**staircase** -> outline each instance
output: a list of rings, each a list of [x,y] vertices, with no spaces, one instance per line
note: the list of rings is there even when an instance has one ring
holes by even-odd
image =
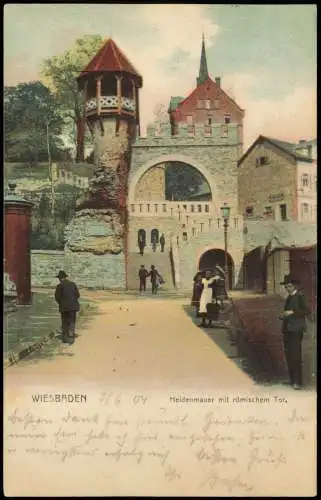
[[[148,272],[153,264],[166,283],[162,287],[163,290],[175,290],[172,274],[172,268],[169,250],[163,252],[162,254],[159,250],[155,252],[146,253],[142,256],[137,252],[130,252],[128,255],[128,290],[135,290],[139,289],[139,282],[138,273],[141,265],[144,265]],[[150,278],[147,278],[146,284],[150,287]]]

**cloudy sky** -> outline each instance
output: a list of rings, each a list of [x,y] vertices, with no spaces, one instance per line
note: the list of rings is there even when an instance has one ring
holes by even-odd
[[[99,34],[105,38],[111,36],[143,76],[144,86],[141,92],[141,116],[143,128],[152,120],[156,105],[163,103],[167,106],[171,95],[186,96],[194,89],[199,66],[202,31],[205,35],[209,72],[212,77],[221,76],[223,89],[229,93],[246,112],[244,127],[245,148],[261,133],[289,141],[316,137],[316,5],[256,5],[130,4],[56,4],[48,5],[34,4],[6,4],[4,16],[4,84],[9,85],[38,79],[41,61],[45,58],[58,54],[71,46],[75,39],[87,34]]]

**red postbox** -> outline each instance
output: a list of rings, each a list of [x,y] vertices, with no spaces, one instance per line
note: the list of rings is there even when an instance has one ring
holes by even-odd
[[[5,264],[5,270],[15,282],[17,291],[17,302],[22,305],[31,303],[31,267],[30,244],[32,203],[27,201],[15,194],[15,184],[9,184],[9,189],[4,199],[5,209],[5,223],[4,242]]]

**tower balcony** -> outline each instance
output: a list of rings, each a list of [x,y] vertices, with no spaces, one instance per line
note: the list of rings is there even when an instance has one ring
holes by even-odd
[[[100,114],[116,113],[118,112],[130,116],[135,116],[136,112],[136,104],[134,100],[127,97],[120,97],[120,102],[118,101],[118,97],[114,95],[109,96],[101,96],[98,102],[97,98],[92,98],[86,101],[85,107],[85,111],[87,116],[97,114],[98,110],[97,105],[99,101],[99,110]]]

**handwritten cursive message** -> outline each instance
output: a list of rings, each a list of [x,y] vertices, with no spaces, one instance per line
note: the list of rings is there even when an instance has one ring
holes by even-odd
[[[69,490],[84,495],[132,495],[147,494],[156,495],[177,494],[239,496],[270,495],[279,488],[291,493],[294,489],[307,491],[314,486],[310,468],[313,463],[314,422],[311,405],[296,405],[298,401],[274,396],[262,403],[249,404],[246,398],[234,399],[233,404],[226,404],[227,399],[214,397],[207,403],[188,402],[178,404],[166,394],[150,393],[130,393],[119,391],[103,391],[86,398],[86,404],[72,404],[34,403],[26,397],[17,406],[7,406],[5,414],[5,455],[7,484],[12,481],[17,467],[23,467],[25,478],[37,472],[37,491],[41,490],[41,478],[45,477],[44,483],[59,495],[64,488],[57,484],[68,486]],[[29,478],[29,483],[26,479],[19,483],[19,493],[30,494],[35,482]],[[302,485],[302,467],[308,476]],[[10,490],[16,492],[17,483],[11,483]],[[295,472],[300,470],[301,475],[296,477]]]

